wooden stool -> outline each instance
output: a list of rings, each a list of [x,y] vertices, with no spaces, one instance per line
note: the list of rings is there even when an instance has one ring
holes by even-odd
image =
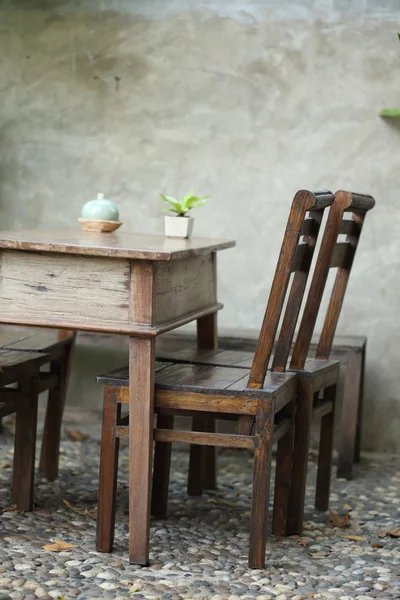
[[[33,504],[34,473],[37,419],[38,395],[42,391],[39,376],[41,366],[49,360],[48,356],[43,353],[26,352],[14,350],[0,349],[0,418],[16,413],[15,443],[12,494],[12,500],[20,511],[31,511]]]
[[[43,435],[39,469],[48,480],[52,481],[57,477],[58,471],[59,452],[62,418],[76,336],[76,332],[64,330],[44,330],[36,331],[32,328],[15,331],[5,329],[0,332],[0,349],[16,350],[26,352],[36,353],[40,352],[46,354],[49,366],[41,370],[40,377],[41,392],[49,391]]]

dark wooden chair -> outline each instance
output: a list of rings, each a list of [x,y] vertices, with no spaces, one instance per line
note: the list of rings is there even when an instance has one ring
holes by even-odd
[[[34,474],[38,396],[41,390],[40,377],[40,368],[50,359],[43,353],[27,352],[9,349],[0,349],[0,418],[16,413],[15,446],[12,491],[12,500],[19,511],[31,511],[33,504]]]
[[[252,449],[254,453],[253,487],[250,530],[249,567],[264,568],[270,472],[273,445],[277,442],[277,461],[272,532],[277,535],[286,534],[292,459],[294,411],[297,394],[298,375],[285,370],[304,294],[324,210],[333,202],[333,195],[328,191],[319,192],[299,191],[293,201],[256,351],[250,368],[235,366],[221,366],[164,362],[157,362],[155,389],[155,410],[157,414],[157,426],[153,432],[156,443],[153,478],[152,514],[160,517],[166,515],[171,444],[175,442],[183,442],[199,446],[217,446]],[[121,418],[121,406],[128,402],[129,375],[127,367],[98,377],[98,381],[105,385],[99,488],[99,498],[97,528],[97,550],[112,551],[114,533],[119,439],[128,437],[127,417]],[[339,375],[339,363],[323,360],[307,364],[307,377],[311,380],[315,393],[325,389],[333,410],[336,385]],[[203,430],[187,432],[173,429],[175,415],[195,416],[194,423],[204,424],[206,419],[225,418],[238,420],[236,434],[215,433]],[[283,316],[283,323],[271,371],[267,372],[285,300],[287,301]],[[317,491],[320,496],[329,496],[329,481],[322,477],[318,485],[328,487]],[[325,253],[320,260],[331,260]]]
[[[294,351],[295,363],[291,362],[291,367],[301,369],[305,359],[301,340],[304,340],[304,345],[311,349],[317,358],[330,358],[335,333],[354,257],[366,212],[374,206],[373,197],[340,191],[335,194],[335,207],[331,208],[311,288],[314,300],[308,302]],[[346,360],[345,387],[345,397],[346,403],[343,408],[340,431],[341,439],[341,452],[338,464],[338,476],[352,477],[352,467],[354,458],[359,458],[362,384],[365,355],[365,338],[350,338],[351,353],[345,343],[338,341],[334,358]],[[165,344],[163,350],[157,352],[157,359],[161,361],[178,361],[182,363],[203,364],[218,366],[238,366],[249,367],[255,353],[249,350],[249,343],[242,343],[240,351],[237,342],[230,341],[229,348],[218,350],[201,350],[180,340],[179,343]],[[321,336],[312,336],[317,316],[317,312],[325,287],[327,277],[330,268],[339,268],[332,291]],[[208,489],[209,478],[204,484],[199,476],[199,458],[196,465],[190,464],[189,481],[195,481],[197,486],[189,485],[187,490],[194,495],[200,494],[203,488]],[[203,469],[215,472],[214,458],[210,455],[202,457]],[[272,366],[275,371],[280,360],[279,347]],[[323,252],[332,254],[331,263],[324,259]],[[317,506],[324,510],[327,505],[326,501],[317,502]],[[342,217],[349,212],[353,213],[351,219],[345,221]],[[292,530],[300,530],[300,518]],[[347,242],[340,241],[340,235],[347,235]],[[281,336],[285,332],[287,324],[283,323]],[[295,470],[299,478],[298,464]],[[300,512],[300,503],[296,504]],[[296,452],[297,461],[300,455]]]
[[[38,332],[31,328],[17,331],[9,330],[0,331],[0,349],[31,353],[44,353],[48,360],[44,362],[40,372],[40,392],[48,391],[48,400],[43,434],[39,469],[46,478],[51,481],[57,477],[58,471],[59,452],[62,418],[75,341],[76,333],[65,330],[43,330]]]
[[[329,390],[322,398],[310,380],[301,372],[311,341],[330,268],[337,268],[337,272],[315,356],[317,361],[329,360],[337,325],[366,213],[374,207],[375,201],[371,196],[356,194],[339,190],[335,195],[335,201],[330,210],[304,311],[290,363],[290,370],[297,371],[299,384],[297,400],[295,436],[287,534],[298,534],[302,531],[307,470],[311,425],[313,420],[319,417],[321,421],[318,466],[316,500],[315,507],[320,510],[327,510],[329,501],[329,485],[332,462],[334,414],[334,396]],[[341,235],[346,236],[346,241],[339,240]],[[350,212],[351,219],[343,218]],[[285,335],[283,327],[281,335]]]

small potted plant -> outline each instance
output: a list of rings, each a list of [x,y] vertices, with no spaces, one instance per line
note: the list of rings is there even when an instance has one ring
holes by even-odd
[[[168,204],[168,208],[164,209],[164,212],[172,212],[174,215],[165,216],[165,235],[171,237],[189,238],[192,232],[194,220],[192,217],[187,216],[187,213],[194,208],[205,204],[205,199],[209,196],[203,196],[199,197],[193,195],[193,191],[190,191],[183,199],[179,200],[172,197],[160,194],[164,202]]]

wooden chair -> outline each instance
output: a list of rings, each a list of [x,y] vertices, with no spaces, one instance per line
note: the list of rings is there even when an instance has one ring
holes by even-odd
[[[28,353],[44,353],[48,358],[40,372],[40,392],[48,391],[48,400],[44,426],[39,469],[46,478],[51,481],[57,477],[58,471],[59,452],[62,418],[69,376],[76,336],[76,332],[64,330],[45,330],[37,332],[33,329],[26,329],[17,331],[5,330],[0,332],[0,349],[9,350],[15,350]]]
[[[310,290],[310,297],[298,335],[290,368],[299,370],[303,368],[306,357],[303,347],[312,348],[317,359],[329,359],[349,277],[362,228],[366,212],[375,205],[373,197],[340,191],[335,194],[335,203],[331,208]],[[351,341],[351,356],[338,344],[335,359],[344,355],[346,359],[345,394],[346,404],[343,410],[340,431],[342,439],[341,446],[342,450],[341,459],[338,464],[338,476],[352,477],[352,464],[355,457],[359,456],[360,431],[362,383],[365,354],[365,339],[353,337]],[[201,350],[184,344],[182,339],[179,344],[157,353],[157,359],[161,361],[178,361],[182,363],[205,364],[217,366],[239,366],[248,367],[253,359],[254,353],[248,350],[248,344],[243,344],[244,350],[237,350],[237,344],[231,344],[230,349],[216,350]],[[338,268],[336,280],[332,290],[321,336],[312,336],[328,274],[330,268]],[[301,531],[302,515],[301,503],[293,498],[292,504],[297,506],[298,516],[292,523],[291,529],[293,533]],[[196,480],[197,488],[195,493],[200,494],[202,490],[202,482],[198,475],[198,466],[189,473],[189,480]],[[279,370],[282,361],[278,344],[273,363],[272,370]],[[209,456],[203,458],[204,470],[210,469],[214,473],[216,469]],[[316,507],[324,511],[327,507],[327,498],[316,500]],[[300,453],[296,451],[296,477],[300,479]],[[343,220],[344,214],[353,212],[351,220]],[[288,326],[283,322],[281,335],[285,335]],[[347,235],[347,242],[340,241],[339,235]],[[309,447],[309,427],[307,427],[307,452]],[[301,478],[303,488],[305,485],[305,474]],[[331,263],[325,258],[332,254]],[[321,423],[329,422],[328,415]],[[350,446],[344,449],[346,442]]]
[[[16,413],[15,446],[12,491],[12,500],[20,511],[31,511],[33,505],[34,473],[38,396],[41,390],[40,379],[40,367],[50,359],[43,353],[39,353],[0,349],[0,418]]]
[[[310,435],[312,421],[317,418],[321,419],[316,498],[315,507],[320,510],[327,510],[329,499],[329,485],[332,462],[334,414],[334,396],[330,390],[321,398],[314,385],[301,371],[310,345],[328,275],[331,268],[338,268],[316,353],[316,361],[325,361],[329,359],[336,329],[354,259],[366,213],[374,207],[375,201],[371,196],[356,194],[339,190],[335,195],[335,201],[330,210],[315,269],[304,311],[290,363],[290,370],[297,371],[299,384],[297,400],[295,436],[287,530],[288,534],[300,534],[302,530]],[[343,218],[347,212],[353,213],[350,219]],[[340,241],[340,235],[346,235],[346,241]],[[277,350],[274,360],[279,359],[279,354]]]
[[[277,462],[272,532],[279,536],[286,533],[292,457],[294,413],[298,380],[297,373],[284,373],[303,297],[324,210],[333,202],[333,195],[328,191],[319,192],[299,191],[293,201],[258,343],[251,368],[160,362],[156,364],[155,409],[157,416],[157,426],[154,431],[156,449],[154,461],[152,511],[155,516],[166,516],[171,442],[182,442],[197,445],[253,449],[254,453],[253,488],[250,530],[249,567],[264,568],[270,472],[273,445],[277,442]],[[112,551],[115,522],[116,490],[119,439],[128,437],[127,417],[121,418],[121,405],[128,402],[129,373],[127,367],[98,377],[98,381],[105,385],[101,453],[97,531],[97,551]],[[226,418],[238,420],[237,433],[233,435],[202,431],[180,431],[172,429],[174,418],[177,414],[201,418]],[[328,361],[314,361],[309,367],[308,376],[312,381],[316,392],[327,387],[332,404],[339,373],[339,363]],[[278,342],[272,371],[267,371],[286,298],[287,302],[283,318],[284,325]],[[326,479],[321,479],[320,486],[327,485]],[[326,496],[326,491],[321,489],[319,493]]]

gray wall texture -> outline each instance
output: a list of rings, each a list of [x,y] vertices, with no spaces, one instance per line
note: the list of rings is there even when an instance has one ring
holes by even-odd
[[[398,123],[378,118],[380,108],[400,105],[400,46],[398,39],[400,0],[241,0],[168,0],[45,0],[13,1],[0,1],[1,70],[0,85],[0,189],[1,228],[76,226],[82,204],[101,191],[119,203],[125,230],[162,233],[163,221],[158,191],[178,196],[193,188],[200,194],[212,194],[207,206],[196,213],[195,234],[236,238],[238,248],[221,253],[219,264],[219,291],[225,308],[220,315],[221,325],[258,328],[260,324],[291,199],[300,187],[346,188],[375,195],[378,205],[367,218],[339,326],[340,333],[366,334],[369,338],[364,438],[364,448],[390,452],[400,451],[400,391],[399,380],[400,306],[399,265],[400,255],[398,198],[400,131]]]

